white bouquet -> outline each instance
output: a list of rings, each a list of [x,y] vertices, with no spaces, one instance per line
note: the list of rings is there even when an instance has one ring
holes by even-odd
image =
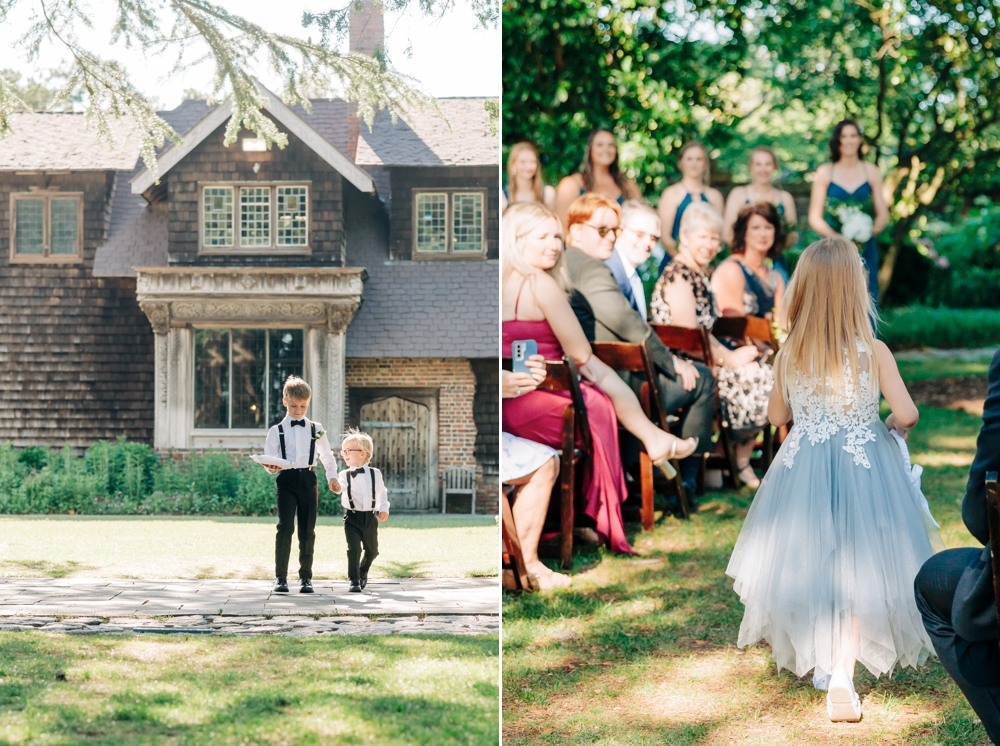
[[[837,209],[837,215],[841,223],[841,234],[846,238],[860,245],[866,242],[872,237],[873,219],[858,206],[847,204],[842,204]]]

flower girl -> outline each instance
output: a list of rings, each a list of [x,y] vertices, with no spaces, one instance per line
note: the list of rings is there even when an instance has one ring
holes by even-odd
[[[737,644],[742,647],[766,639],[778,666],[801,676],[814,669],[813,685],[826,690],[829,719],[855,722],[861,719],[861,706],[852,682],[856,660],[877,677],[898,665],[920,666],[932,649],[914,600],[913,579],[932,551],[924,521],[919,490],[912,484],[900,451],[889,435],[889,428],[903,435],[918,422],[918,412],[903,383],[890,351],[872,332],[874,313],[857,247],[840,236],[817,241],[803,252],[786,293],[790,332],[774,363],[775,384],[769,399],[769,419],[774,426],[795,422],[756,494],[727,568],[745,610]],[[879,418],[880,390],[892,410],[884,425]]]

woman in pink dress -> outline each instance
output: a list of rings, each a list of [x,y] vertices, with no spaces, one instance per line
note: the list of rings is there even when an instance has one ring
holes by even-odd
[[[591,348],[562,288],[567,285],[565,278],[555,281],[561,275],[562,241],[560,224],[554,213],[538,203],[520,203],[509,207],[503,218],[502,277],[502,333],[504,354],[509,354],[513,340],[535,339],[540,354],[547,359],[561,359],[565,353],[574,359],[584,380],[581,386],[588,416],[594,451],[583,480],[587,515],[594,520],[598,537],[616,553],[635,554],[625,536],[620,506],[627,494],[618,445],[617,425],[619,421],[642,442],[654,463],[687,456],[697,447],[696,439],[682,440],[659,429],[645,416],[632,390],[613,370],[593,356]],[[562,416],[568,393],[536,390],[503,400],[502,431],[557,448],[561,446]]]

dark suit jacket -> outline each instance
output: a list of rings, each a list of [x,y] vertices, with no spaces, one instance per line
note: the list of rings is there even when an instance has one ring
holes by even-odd
[[[984,407],[983,424],[977,443],[977,451],[971,469],[962,511],[965,524],[974,537],[985,545],[979,561],[972,564],[965,570],[956,589],[952,610],[952,618],[956,634],[967,641],[996,641],[998,633],[989,545],[989,532],[985,488],[985,476],[988,471],[1000,471],[1000,349],[992,359],[988,374],[988,392]]]
[[[624,296],[610,270],[603,261],[591,258],[577,248],[568,247],[564,256],[568,276],[573,286],[570,302],[589,340],[641,343],[649,338],[653,365],[664,375],[671,379],[676,379],[673,363],[673,354],[652,331],[646,322]]]
[[[640,310],[622,260],[618,252],[616,250],[609,259],[605,260],[604,264],[609,268],[619,288],[632,308],[638,312]]]

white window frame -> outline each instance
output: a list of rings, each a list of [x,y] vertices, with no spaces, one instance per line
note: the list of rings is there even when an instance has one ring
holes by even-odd
[[[312,183],[308,181],[293,181],[253,182],[242,181],[240,182],[207,182],[198,184],[198,221],[197,225],[199,254],[213,255],[291,254],[311,254],[312,218],[311,204],[312,192]],[[240,244],[242,215],[241,210],[241,188],[270,188],[269,203],[269,243],[265,245],[244,245]],[[278,244],[278,219],[277,190],[282,187],[300,187],[306,189],[305,200],[306,243],[302,245]],[[228,246],[210,246],[205,244],[205,190],[211,188],[227,188],[233,190],[232,210],[233,232],[233,244]]]
[[[83,212],[84,192],[36,191],[11,193],[9,214],[10,234],[10,262],[21,264],[71,264],[83,262],[83,239],[84,229]],[[43,254],[18,254],[16,242],[16,221],[17,217],[16,202],[23,199],[43,200]],[[77,203],[77,230],[76,253],[51,255],[51,203],[54,199],[67,201],[74,198]]]
[[[433,259],[480,259],[486,257],[488,244],[486,230],[487,208],[487,191],[482,189],[440,189],[423,188],[412,190],[411,221],[412,229],[411,254],[412,260]],[[446,247],[444,251],[427,251],[418,249],[418,213],[417,204],[419,195],[438,194],[447,196],[446,221]],[[481,227],[482,247],[480,251],[454,251],[454,209],[455,195],[478,194],[482,201]]]

